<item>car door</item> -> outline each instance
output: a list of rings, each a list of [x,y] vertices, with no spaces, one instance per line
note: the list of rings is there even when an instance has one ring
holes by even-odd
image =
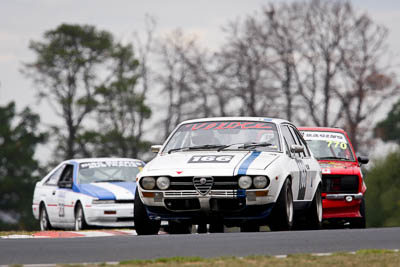
[[[45,182],[43,185],[43,187],[45,198],[46,208],[49,218],[50,222],[53,226],[57,224],[59,222],[58,209],[58,199],[56,194],[58,187],[58,182],[64,169],[66,165],[64,164],[63,164],[56,169]]]
[[[311,154],[305,141],[300,133],[295,127],[291,126],[289,126],[291,132],[294,136],[298,144],[302,145],[304,148],[304,152],[299,154],[305,168],[302,170],[306,172],[305,175],[306,186],[305,189],[305,195],[304,200],[311,201],[313,197],[314,189],[314,187],[317,185],[313,185],[314,178],[317,173],[318,164],[315,159],[311,157]]]
[[[299,145],[296,140],[289,127],[289,125],[283,125],[281,127],[284,140],[287,146],[288,151],[290,160],[289,164],[286,166],[290,171],[292,178],[292,191],[294,200],[304,200],[306,191],[306,174],[307,176],[306,168],[302,160],[300,153],[293,153],[290,149],[292,145]]]
[[[73,205],[70,204],[75,201],[73,201],[74,193],[72,189],[73,181],[73,175],[74,165],[70,164],[66,164],[66,165],[62,173],[57,185],[56,194],[58,210],[58,219],[59,223],[65,226],[72,223],[74,219]]]

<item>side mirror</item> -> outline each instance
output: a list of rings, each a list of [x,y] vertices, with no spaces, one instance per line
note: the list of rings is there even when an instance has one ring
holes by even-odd
[[[304,152],[304,147],[301,145],[297,145],[293,144],[292,146],[291,144],[290,151],[293,153],[299,153]]]
[[[162,146],[163,145],[152,145],[151,148],[151,152],[156,153],[157,153],[161,150]]]
[[[360,156],[357,158],[359,163],[362,164],[367,164],[369,162],[369,158],[367,157]]]

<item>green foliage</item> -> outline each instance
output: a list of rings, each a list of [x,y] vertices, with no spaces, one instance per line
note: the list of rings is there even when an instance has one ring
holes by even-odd
[[[151,109],[145,105],[145,92],[137,90],[136,86],[139,75],[138,67],[139,63],[135,57],[133,47],[115,42],[111,33],[97,30],[95,27],[87,25],[74,25],[62,24],[54,30],[46,31],[43,42],[31,41],[30,48],[36,53],[36,59],[33,63],[25,65],[26,72],[38,85],[39,98],[46,98],[64,125],[52,125],[52,135],[57,146],[54,153],[57,160],[77,157],[108,156],[137,157],[138,153],[149,146],[147,142],[142,141],[143,127],[143,122],[151,116]],[[89,117],[97,119],[98,124],[87,123]]]
[[[389,154],[386,158],[376,162],[375,166],[369,170],[366,176],[366,182],[368,189],[366,194],[367,222],[369,227],[396,226],[400,226],[400,167],[399,163],[400,161],[400,150]]]
[[[400,144],[400,99],[392,108],[390,112],[388,114],[386,119],[378,123],[375,129],[375,136],[379,137],[384,141],[393,141],[399,144]]]
[[[114,49],[110,59],[113,63],[113,75],[109,81],[96,88],[95,96],[97,104],[96,113],[98,124],[97,129],[93,130],[87,130],[78,136],[78,142],[80,146],[80,150],[84,156],[116,156],[137,158],[140,153],[148,150],[150,143],[143,140],[143,122],[151,116],[151,110],[145,103],[145,92],[141,91],[137,88],[137,81],[139,77],[138,68],[139,62],[135,59],[132,45],[123,46],[119,44],[114,47]]]
[[[60,159],[73,158],[77,153],[76,137],[84,120],[96,107],[97,103],[94,97],[96,87],[107,79],[102,71],[106,72],[108,61],[113,52],[114,41],[110,32],[96,30],[95,26],[62,24],[55,29],[45,32],[43,41],[31,41],[30,48],[36,55],[36,59],[31,64],[25,64],[25,73],[34,81],[37,86],[39,99],[46,99],[64,125],[53,125],[53,135],[58,146],[56,150]]]
[[[32,201],[34,186],[39,177],[39,166],[37,161],[33,159],[36,147],[39,144],[45,142],[46,135],[38,131],[37,127],[40,120],[38,115],[32,113],[29,108],[24,109],[20,114],[16,113],[15,108],[15,104],[12,102],[7,105],[0,108],[0,197],[0,212],[5,213],[16,219],[18,224],[10,224],[0,220],[0,229],[34,229],[37,223],[34,219],[32,213]]]

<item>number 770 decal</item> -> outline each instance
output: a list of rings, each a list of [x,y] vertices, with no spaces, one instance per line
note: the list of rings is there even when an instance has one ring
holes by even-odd
[[[328,145],[328,147],[332,147],[331,146],[335,148],[339,147],[343,150],[347,149],[347,143],[343,142],[335,141],[327,141]]]

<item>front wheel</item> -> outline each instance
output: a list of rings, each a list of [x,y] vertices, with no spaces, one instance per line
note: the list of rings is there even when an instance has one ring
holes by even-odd
[[[362,217],[353,219],[350,223],[350,227],[353,228],[366,228],[366,218],[365,205],[365,201],[363,196],[360,206],[360,214],[361,216]]]
[[[51,230],[52,228],[49,219],[47,211],[44,204],[42,204],[40,208],[39,218],[40,226],[40,230],[43,231]]]
[[[291,230],[293,223],[293,197],[292,192],[291,183],[290,179],[286,179],[283,185],[280,193],[274,207],[273,208],[271,213],[270,218],[269,226],[272,231],[284,231]]]
[[[320,187],[318,187],[316,191],[312,202],[306,215],[307,228],[312,230],[316,230],[321,228],[322,222],[323,209],[322,206],[322,200]]]
[[[85,217],[82,206],[79,202],[75,210],[75,222],[74,227],[75,231],[78,231],[83,230],[88,227],[85,219]]]
[[[135,228],[138,235],[155,235],[159,233],[161,221],[151,220],[148,216],[147,212],[144,205],[141,200],[139,194],[138,189],[136,189],[134,203],[134,218]]]

